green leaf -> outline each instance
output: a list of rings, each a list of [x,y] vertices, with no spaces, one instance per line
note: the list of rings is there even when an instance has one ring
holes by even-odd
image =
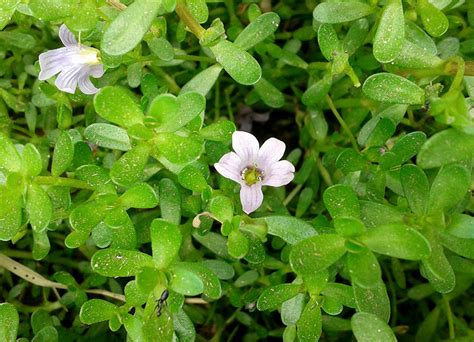
[[[208,189],[209,186],[203,174],[200,169],[195,166],[191,164],[184,167],[178,175],[178,181],[183,187],[196,192],[203,192]]]
[[[21,168],[21,160],[19,155],[15,147],[9,138],[0,133],[0,169],[5,169],[11,172],[18,172]]]
[[[259,16],[248,25],[242,31],[235,40],[234,44],[244,50],[247,50],[251,48],[264,40],[268,37],[275,32],[278,27],[280,22],[280,18],[276,13],[272,12],[268,12]]]
[[[287,326],[296,324],[299,319],[304,308],[305,302],[305,294],[301,293],[294,297],[282,303],[281,308],[281,319],[283,323]]]
[[[151,51],[161,59],[161,60],[166,61],[172,61],[174,57],[174,48],[171,44],[166,38],[162,37],[156,38],[158,37],[155,37],[148,41],[147,42]],[[141,64],[140,67],[141,69]]]
[[[414,44],[407,40],[405,40],[401,51],[397,57],[391,63],[396,66],[401,68],[418,69],[426,69],[435,68],[439,66],[443,63],[442,59],[436,56],[431,54],[418,45]]]
[[[15,342],[17,338],[17,335],[19,323],[19,316],[15,306],[9,303],[0,303],[0,340],[7,342]]]
[[[355,20],[361,18],[370,14],[374,12],[374,7],[364,3],[356,1],[352,2],[324,2],[317,5],[313,12],[313,18],[322,23],[336,24]]]
[[[303,94],[301,99],[303,103],[307,106],[312,106],[316,105],[325,99],[325,97],[328,93],[331,88],[332,84],[332,77],[325,77],[320,80],[316,82],[307,89]]]
[[[153,188],[149,184],[145,183],[139,183],[128,189],[121,197],[120,195],[119,201],[126,209],[131,208],[141,208],[143,209],[156,207],[158,204],[158,199],[156,194]]]
[[[171,223],[178,225],[181,223],[181,196],[178,188],[175,183],[171,180],[167,178],[162,178],[159,183],[159,194],[161,214],[162,218]]]
[[[178,313],[173,316],[173,321],[174,329],[179,341],[186,342],[194,342],[196,339],[196,332],[193,321],[189,318],[185,311],[181,309]]]
[[[346,185],[339,184],[330,187],[325,190],[323,197],[324,204],[329,212],[330,215],[334,218],[341,216],[359,218],[360,216],[360,206],[359,201],[355,192],[352,188]]]
[[[23,172],[27,177],[36,176],[40,174],[42,170],[43,165],[41,155],[37,149],[33,144],[29,143],[25,145],[21,156],[22,162],[22,168]]]
[[[53,210],[51,201],[48,195],[44,189],[39,185],[33,183],[28,186],[27,195],[26,210],[28,214],[29,221],[34,231],[40,232],[46,229],[50,222],[52,217]]]
[[[413,260],[418,260],[426,258],[430,255],[431,249],[429,244],[425,237],[417,231],[403,224],[393,223],[382,225],[369,229],[366,235],[360,238],[363,243],[373,251],[382,254],[402,259]]]
[[[166,269],[175,260],[178,255],[182,240],[182,236],[180,230],[176,225],[160,219],[154,219],[150,228],[150,234],[152,243],[153,259],[158,269]]]
[[[352,283],[357,285],[363,288],[372,288],[382,281],[382,275],[380,266],[377,259],[373,253],[368,249],[368,248],[364,248],[358,253],[347,253],[346,258],[347,266]]]
[[[115,188],[111,181],[109,174],[107,170],[101,167],[94,165],[84,165],[76,169],[75,176],[79,179],[85,181],[89,185],[102,193],[116,193]]]
[[[130,91],[125,88],[116,86],[108,86],[100,89],[94,98],[94,105],[95,109],[100,116],[109,121],[116,124],[127,128],[136,124],[143,124],[143,113],[139,106],[135,101]]]
[[[466,258],[474,259],[474,239],[468,238],[470,239],[462,238],[446,233],[440,234],[440,240],[443,245],[444,246],[455,253]]]
[[[199,263],[187,262],[180,262],[178,265],[181,269],[189,271],[200,278],[204,287],[202,293],[208,297],[212,299],[219,299],[222,295],[222,290],[220,281],[214,273],[203,265]]]
[[[98,224],[103,220],[106,214],[106,209],[107,203],[103,201],[99,201],[93,200],[79,205],[73,209],[69,217],[70,223],[74,230],[82,232],[89,232]]]
[[[207,5],[205,0],[187,0],[186,3],[187,7],[192,15],[198,22],[199,23],[204,23],[208,20],[209,12]]]
[[[204,284],[200,277],[196,274],[190,270],[182,267],[181,268],[180,264],[176,264],[170,269],[171,277],[169,285],[170,289],[176,292],[186,296],[195,296],[203,293],[204,289]]]
[[[440,237],[437,236],[433,229],[430,228],[425,231],[425,235],[431,246],[431,252],[430,256],[422,261],[423,268],[422,269],[422,275],[427,278],[432,286],[437,292],[444,293],[448,293],[452,291],[456,284],[456,277],[453,269],[445,255],[443,247],[440,242]]]
[[[263,76],[254,86],[257,93],[262,101],[268,106],[272,108],[280,108],[285,104],[285,100],[282,92],[271,83],[266,80]]]
[[[424,27],[429,34],[434,37],[439,37],[443,35],[447,31],[449,27],[449,23],[448,19],[441,10],[440,10],[427,0],[418,0],[416,3],[416,9],[420,16]]]
[[[184,165],[198,159],[203,149],[203,145],[201,140],[194,136],[187,137],[171,133],[164,132],[156,135],[152,142],[154,148],[151,152],[159,158],[161,156],[171,163],[178,165]]]
[[[116,249],[108,248],[110,249],[99,250],[92,256],[91,263],[92,269],[99,274],[108,277],[127,277],[135,275],[144,267],[153,267],[154,263],[152,257],[139,251]]]
[[[419,216],[421,216],[427,213],[429,196],[429,184],[428,179],[422,169],[415,165],[409,165],[411,164],[402,166],[400,173],[400,181],[402,185],[405,196],[412,212]]]
[[[362,89],[365,95],[371,99],[376,100],[381,102],[401,104],[423,104],[425,100],[425,95],[423,90],[414,83],[401,76],[388,73],[377,73],[379,74],[374,74],[367,78],[364,83]]]
[[[59,336],[58,332],[56,328],[52,326],[46,326],[40,330],[33,338],[30,342],[53,342],[58,341],[59,337]]]
[[[149,158],[150,148],[146,143],[135,145],[130,151],[129,151],[122,155],[112,166],[110,173],[110,177],[116,184],[124,186],[129,186],[142,180],[144,170]]]
[[[433,168],[448,164],[465,160],[471,160],[474,156],[474,136],[455,129],[447,129],[433,135],[422,147],[417,157],[417,164],[421,167],[425,169]]]
[[[310,237],[317,235],[316,230],[308,223],[300,219],[295,218],[290,216],[271,216],[263,218],[267,224],[268,228],[268,234],[280,237],[282,239],[289,244],[293,245],[302,241]]]
[[[64,22],[68,28],[74,31],[89,31],[94,29],[96,25],[98,18],[98,14],[96,8],[97,2],[94,0],[81,0],[79,4],[75,9],[72,16],[65,18]]]
[[[375,315],[370,313],[364,312],[358,312],[352,316],[351,320],[351,324],[353,332],[358,342],[367,342],[382,341],[387,342],[391,341],[396,342],[397,340],[392,330],[388,324]]]
[[[337,54],[343,54],[343,49],[342,44],[339,40],[336,32],[333,26],[329,24],[323,24],[319,27],[318,34],[318,41],[321,52],[325,58],[329,61],[333,60]]]
[[[235,124],[231,121],[224,120],[222,121],[215,122],[209,125],[202,128],[199,133],[204,139],[214,141],[225,142],[230,141],[233,133],[236,129]]]
[[[233,257],[239,259],[243,258],[249,251],[249,242],[247,238],[243,233],[238,230],[234,230],[229,234],[227,242],[227,246],[229,254]]]
[[[102,147],[124,151],[127,151],[131,149],[131,145],[129,137],[126,130],[122,128],[110,124],[102,123],[94,123],[86,128],[84,131],[84,135],[86,139],[95,144]]]
[[[438,53],[436,45],[431,37],[424,31],[412,21],[406,21],[405,26],[405,38],[412,43],[417,45],[423,49],[427,53],[434,55]]]
[[[222,40],[215,45],[210,47],[211,50],[215,56],[217,61],[235,81],[243,85],[251,85],[257,83],[261,77],[262,72],[259,64],[251,55],[241,48],[226,40]]]
[[[451,216],[451,220],[446,228],[447,232],[452,235],[462,238],[469,239],[474,239],[474,229],[471,228],[474,227],[474,217],[467,215],[458,213]]]
[[[32,313],[31,318],[31,326],[34,334],[36,334],[43,328],[47,326],[53,326],[53,320],[49,313],[49,312],[44,309],[38,309]]]
[[[58,176],[65,172],[69,167],[72,163],[74,156],[74,147],[73,142],[71,137],[67,131],[62,131],[57,140],[54,149],[52,164],[51,168],[51,172],[53,176]]]
[[[319,235],[308,238],[294,245],[291,250],[290,255],[290,265],[295,272],[301,275],[311,275],[325,269],[330,266],[342,257],[346,251],[345,244],[345,239],[335,234],[325,234],[323,235]]]
[[[356,307],[354,296],[354,292],[352,287],[348,285],[337,283],[328,283],[321,292],[325,296],[336,299],[337,301],[341,303],[345,306],[352,308]]]
[[[365,227],[362,221],[356,218],[350,217],[338,216],[333,220],[333,224],[338,234],[345,237],[351,237],[358,236],[362,234],[366,231]]]
[[[391,153],[386,153],[381,156],[380,161],[381,166],[385,171],[397,165],[399,165],[410,159],[418,153],[423,145],[426,141],[426,137],[425,133],[421,132],[411,132],[398,140],[390,150]]]
[[[358,311],[370,313],[375,315],[384,322],[388,322],[390,315],[390,303],[384,283],[381,280],[376,286],[369,288],[363,288],[357,285],[358,284],[353,284],[354,296],[356,304],[356,308]]]
[[[459,164],[452,164],[442,166],[433,182],[430,192],[429,205],[429,212],[434,214],[448,210],[453,207],[464,198],[470,187],[471,181],[471,173],[463,166]]]
[[[83,304],[80,311],[79,315],[80,319],[83,324],[93,324],[109,320],[114,316],[117,311],[118,307],[110,302],[100,299],[91,299]]]
[[[403,223],[405,219],[404,212],[398,210],[388,205],[367,201],[361,201],[361,208],[362,212],[361,217],[366,227],[370,228],[390,223]]]
[[[296,296],[301,290],[301,285],[297,284],[281,284],[266,288],[261,294],[258,299],[257,304],[257,309],[261,311],[269,310],[272,311],[276,310],[282,303]]]
[[[225,196],[220,195],[212,198],[209,203],[209,209],[215,218],[221,222],[227,222],[225,221],[231,222],[234,216],[234,208],[233,203],[231,199]]]
[[[343,43],[343,47],[349,56],[355,53],[364,43],[369,31],[369,24],[367,19],[363,18],[356,21],[350,26],[349,30],[344,38]]]
[[[200,114],[205,108],[205,98],[200,94],[196,92],[187,92],[177,97],[177,98],[169,94],[158,95],[151,104],[148,113],[151,116],[157,121],[154,123],[159,131],[166,132],[174,132],[184,126]]]
[[[362,155],[351,148],[343,150],[339,155],[336,160],[336,167],[346,174],[352,172],[363,170],[367,165],[367,161]]]
[[[40,20],[45,21],[55,20],[70,16],[74,14],[74,12],[77,8],[77,3],[66,0],[31,0],[29,3],[29,7],[33,13],[34,16]]]
[[[373,47],[373,53],[375,58],[382,63],[387,63],[393,61],[399,54],[402,49],[405,35],[404,28],[405,27],[404,20],[404,16],[402,2],[401,0],[388,0],[383,10],[377,30],[374,38]]]
[[[3,29],[9,22],[14,13],[16,8],[20,1],[18,0],[5,0],[2,4],[0,8],[0,30],[4,30]]]
[[[104,52],[113,56],[122,55],[130,51],[141,42],[143,37],[150,27],[153,20],[156,16],[162,3],[161,0],[154,1],[140,0],[136,0],[117,16],[105,31],[101,42],[101,46]]]
[[[216,64],[202,71],[195,76],[189,81],[181,88],[181,93],[191,92],[192,91],[197,92],[204,96],[206,96],[214,85],[219,76],[222,69],[220,65]]]
[[[317,297],[312,297],[306,305],[302,313],[300,318],[297,323],[297,334],[300,341],[318,341],[321,335],[322,331],[322,318],[321,313],[320,306],[317,301]]]
[[[22,199],[21,195],[15,187],[6,187],[0,184],[0,217],[2,218],[0,221],[0,241],[9,241],[16,235],[20,228],[22,219]]]
[[[201,262],[204,266],[213,272],[219,279],[224,280],[229,280],[233,278],[235,274],[234,268],[228,263],[224,261],[207,259]]]

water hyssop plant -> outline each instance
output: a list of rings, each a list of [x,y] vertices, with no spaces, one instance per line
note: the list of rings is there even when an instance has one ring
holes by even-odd
[[[27,341],[246,341],[312,342],[317,341],[459,341],[474,341],[474,201],[472,197],[474,149],[474,0],[1,0],[0,5],[0,342]]]

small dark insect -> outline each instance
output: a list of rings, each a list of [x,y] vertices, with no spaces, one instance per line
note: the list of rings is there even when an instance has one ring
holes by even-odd
[[[166,288],[162,293],[159,299],[157,299],[158,306],[157,307],[157,316],[158,318],[161,314],[162,310],[164,304],[166,304],[166,300],[167,300],[169,296],[169,292]]]

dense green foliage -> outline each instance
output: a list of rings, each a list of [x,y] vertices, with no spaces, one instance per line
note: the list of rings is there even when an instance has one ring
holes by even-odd
[[[470,0],[281,0],[122,0],[3,0],[0,9],[0,341],[106,341],[249,341],[277,339],[287,341],[399,341],[474,340],[474,218],[473,183],[474,129],[474,2]],[[295,179],[285,187],[264,187],[264,203],[248,216],[242,211],[238,184],[219,175],[213,165],[232,149],[231,138],[235,130],[252,132],[261,142],[272,136],[287,143],[285,158],[296,166]],[[94,54],[96,50],[79,48],[89,46],[97,49],[106,74],[91,80],[101,90],[93,95],[60,91],[52,78],[41,82],[39,54],[62,47],[57,32],[64,23],[79,41],[73,49]]]

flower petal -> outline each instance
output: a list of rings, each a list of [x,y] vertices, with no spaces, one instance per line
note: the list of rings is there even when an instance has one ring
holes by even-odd
[[[275,138],[270,138],[264,142],[264,143],[261,147],[258,153],[258,160],[257,165],[258,163],[259,168],[266,170],[274,163],[280,160],[285,152],[286,146],[284,142]]]
[[[90,71],[89,74],[95,78],[99,78],[103,76],[105,72],[104,68],[102,64],[98,64],[90,67]]]
[[[62,91],[74,94],[77,87],[78,80],[81,76],[81,71],[84,67],[81,65],[76,65],[61,72],[55,81],[55,85]]]
[[[252,165],[257,161],[259,146],[258,140],[251,134],[246,132],[240,131],[235,131],[232,136],[232,145],[234,150],[241,159],[243,163],[247,164],[247,166]]]
[[[292,181],[294,177],[295,168],[289,161],[283,160],[272,164],[267,175],[266,174],[263,181],[263,185],[273,186],[276,187],[285,185]]]
[[[263,195],[260,183],[249,186],[242,184],[240,195],[241,202],[243,210],[247,215],[259,208],[263,201]]]
[[[45,80],[50,78],[62,70],[72,66],[74,64],[71,59],[71,52],[65,47],[53,50],[42,53],[39,56],[40,72],[38,78],[40,80]]]
[[[223,176],[232,180],[236,182],[240,183],[241,179],[241,166],[242,162],[240,158],[235,152],[230,152],[221,157],[218,163],[214,164],[215,169]]]
[[[74,36],[72,32],[69,30],[65,24],[62,24],[60,27],[59,32],[59,36],[62,42],[66,47],[71,46],[76,46],[78,45],[77,41]]]
[[[80,76],[78,79],[78,85],[81,91],[85,94],[91,95],[96,93],[100,90],[93,85],[89,78],[90,71],[89,73],[86,69],[86,72],[82,71]]]

